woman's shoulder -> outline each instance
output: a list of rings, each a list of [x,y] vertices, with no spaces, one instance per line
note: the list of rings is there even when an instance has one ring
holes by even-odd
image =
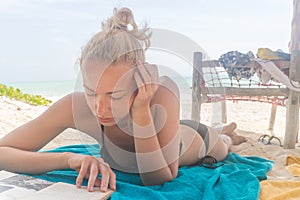
[[[161,76],[160,79],[159,85],[157,90],[151,101],[151,104],[164,104],[172,101],[173,98],[175,101],[179,101],[180,97],[179,89],[177,85],[174,80],[167,76]]]
[[[73,92],[63,97],[57,102],[63,110],[64,111],[70,114],[71,114],[71,118],[72,124],[70,128],[73,128],[84,132],[90,135],[94,136],[94,133],[98,133],[99,129],[98,124],[92,112],[87,103],[84,92]]]
[[[87,106],[87,104],[84,92],[74,92],[70,93],[66,95],[59,99],[56,103],[68,104],[71,105],[75,103],[86,104]]]
[[[66,107],[70,107],[71,111],[72,109],[73,116],[77,114],[82,115],[92,115],[92,113],[88,105],[84,92],[73,92],[65,96],[58,101],[61,101],[63,105],[64,103]]]
[[[56,106],[67,108],[65,109],[69,108],[71,109],[74,105],[75,104],[80,104],[82,105],[87,104],[85,98],[84,93],[82,92],[73,92],[64,96],[55,102],[53,104],[51,107],[58,107]]]
[[[160,81],[158,89],[159,94],[160,92],[164,93],[168,91],[169,92],[170,92],[174,95],[179,99],[180,95],[179,89],[178,86],[174,80],[173,80],[168,76],[161,76],[160,79]]]
[[[76,119],[80,118],[80,116],[85,118],[92,115],[91,111],[88,106],[85,96],[84,92],[73,92],[64,96],[55,102],[54,104],[50,106],[49,110],[53,110],[54,112],[58,111],[63,114],[69,116],[70,120],[75,121],[76,121]]]

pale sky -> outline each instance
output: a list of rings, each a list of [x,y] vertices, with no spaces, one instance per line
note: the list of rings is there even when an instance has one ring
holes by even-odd
[[[259,47],[265,47],[275,50],[280,49],[288,53],[288,43],[290,39],[292,8],[292,0],[198,0],[172,1],[162,0],[158,1],[150,0],[111,1],[97,0],[0,0],[0,43],[1,47],[0,58],[0,81],[5,83],[23,81],[58,80],[67,80],[74,79],[77,74],[75,64],[80,54],[81,49],[91,36],[101,30],[101,21],[112,15],[112,8],[125,6],[132,9],[137,23],[142,25],[145,21],[153,28],[170,30],[182,34],[202,47],[211,59],[217,59],[223,54],[229,51],[236,50],[245,53],[251,50],[255,55]],[[180,68],[178,72],[183,68],[179,60],[176,64],[172,58],[174,67]],[[186,70],[188,75],[190,71]]]

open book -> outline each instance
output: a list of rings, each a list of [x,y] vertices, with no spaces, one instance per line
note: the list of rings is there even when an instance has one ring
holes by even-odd
[[[99,190],[99,188],[94,188],[94,192],[88,192],[86,187],[76,188],[76,186],[74,185],[58,182],[60,183],[55,183],[43,180],[28,176],[25,176],[9,172],[4,171],[0,171],[0,200],[10,200],[14,199],[23,200],[48,200],[52,199],[69,200],[79,199],[94,200],[101,200],[109,198],[113,192],[112,190],[108,190],[108,191],[104,193]]]

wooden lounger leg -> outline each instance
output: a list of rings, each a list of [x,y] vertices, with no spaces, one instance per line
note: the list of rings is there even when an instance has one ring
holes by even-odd
[[[222,101],[221,103],[222,117],[222,123],[227,123],[227,112],[226,101]]]
[[[268,130],[272,133],[273,133],[275,121],[276,116],[277,106],[276,104],[272,104],[271,113],[270,117],[269,126]]]

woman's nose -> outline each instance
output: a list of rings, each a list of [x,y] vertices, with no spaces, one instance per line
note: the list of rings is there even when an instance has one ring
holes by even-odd
[[[96,108],[96,112],[97,116],[104,117],[106,116],[111,109],[109,108],[111,107],[110,103],[109,98],[101,97],[97,98],[96,99],[96,104],[95,102]]]

